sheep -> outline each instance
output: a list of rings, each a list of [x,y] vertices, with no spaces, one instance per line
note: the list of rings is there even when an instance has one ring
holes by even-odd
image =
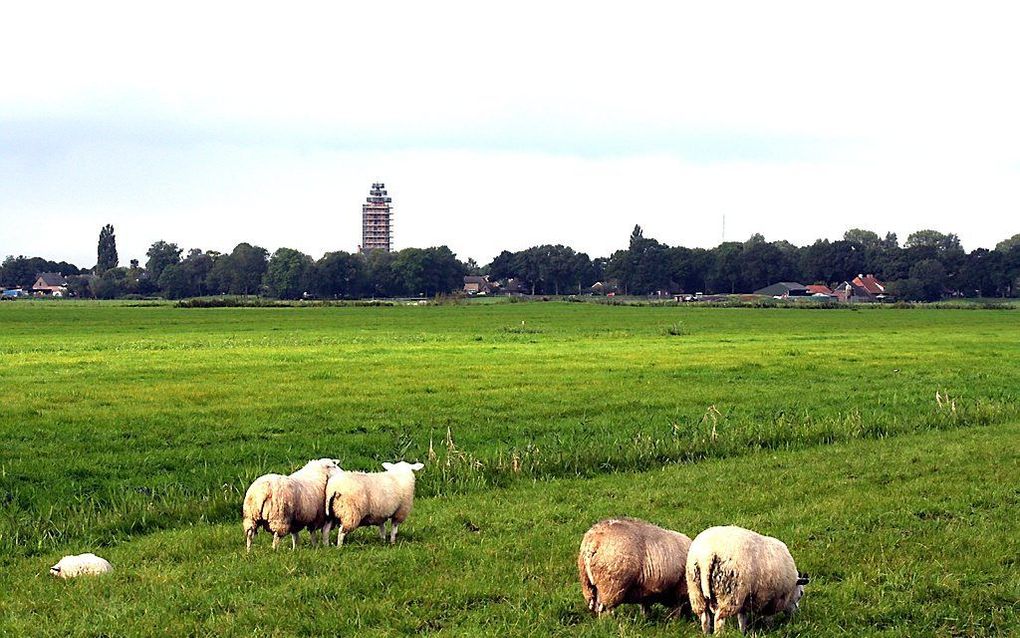
[[[623,603],[638,603],[646,615],[652,603],[657,602],[678,610],[687,600],[686,583],[684,571],[691,539],[682,533],[662,528],[641,520],[630,518],[606,519],[593,525],[583,536],[577,562],[581,589],[590,611],[598,617]]]
[[[787,546],[777,539],[735,526],[719,526],[706,529],[693,540],[687,557],[686,578],[692,611],[700,618],[703,632],[707,634],[724,630],[727,619],[736,615],[742,634],[747,632],[750,613],[764,617],[784,612],[791,615],[797,610],[808,578],[799,574]]]
[[[247,490],[243,505],[243,527],[246,539],[246,551],[250,552],[253,539],[260,527],[273,534],[273,549],[277,550],[281,537],[291,533],[292,549],[296,548],[298,533],[303,529],[308,529],[313,545],[316,540],[315,531],[323,529],[323,543],[328,542],[329,527],[326,523],[324,502],[326,484],[330,477],[340,469],[337,460],[325,458],[310,461],[300,469],[290,475],[268,474],[257,478]]]
[[[391,528],[389,543],[394,544],[398,531],[398,527],[408,516],[412,510],[415,484],[415,473],[424,467],[422,463],[410,464],[403,461],[396,463],[382,463],[386,471],[371,473],[340,471],[330,479],[326,488],[326,505],[327,525],[337,524],[338,528],[337,547],[341,547],[345,536],[362,525],[378,525],[381,540],[386,541],[386,521],[390,520]]]
[[[66,579],[84,575],[98,575],[107,573],[112,571],[113,567],[108,561],[92,553],[86,553],[78,555],[67,555],[49,569],[49,573],[55,577]]]

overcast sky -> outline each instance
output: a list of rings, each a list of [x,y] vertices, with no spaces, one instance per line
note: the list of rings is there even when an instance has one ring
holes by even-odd
[[[229,251],[238,242],[299,249],[314,256],[359,245],[361,205],[373,180],[386,182],[394,203],[395,248],[448,244],[460,257],[486,263],[501,250],[562,242],[596,257],[623,247],[635,222],[651,237],[672,245],[710,247],[757,233],[803,245],[817,238],[838,239],[851,226],[906,235],[923,227],[959,234],[966,249],[988,247],[1020,231],[1020,41],[1017,3],[802,2],[620,3],[518,2],[261,3],[27,2],[6,4],[0,17],[0,256],[23,254],[93,266],[100,226],[113,223],[123,265],[160,239],[188,247]]]

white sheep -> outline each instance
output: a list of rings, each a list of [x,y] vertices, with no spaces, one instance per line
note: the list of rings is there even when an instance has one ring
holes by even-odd
[[[737,615],[740,631],[746,633],[751,614],[764,617],[784,612],[792,615],[797,609],[809,578],[798,573],[793,559],[786,545],[777,539],[735,526],[711,527],[699,534],[692,543],[687,556],[686,577],[692,611],[700,618],[703,632],[707,634],[722,631],[728,618]]]
[[[622,603],[639,603],[646,614],[651,604],[657,602],[676,609],[687,601],[685,570],[688,549],[692,540],[686,535],[636,519],[621,518],[601,521],[590,528],[582,539],[578,559],[578,569],[581,588],[589,609],[598,617]]]
[[[97,575],[112,572],[113,566],[108,561],[92,553],[64,556],[61,560],[50,568],[49,572],[52,576],[64,579],[72,578],[84,575]]]
[[[367,525],[378,525],[381,540],[386,540],[386,520],[391,522],[390,544],[395,543],[399,525],[407,518],[412,509],[415,484],[415,472],[424,468],[422,463],[410,464],[402,461],[397,463],[382,463],[386,471],[372,473],[341,471],[335,474],[329,481],[326,488],[326,504],[327,526],[338,524],[337,547],[341,546],[346,535],[359,527]]]
[[[298,532],[308,528],[313,545],[316,540],[315,531],[323,529],[323,543],[328,542],[329,530],[326,520],[324,503],[326,485],[330,477],[340,469],[336,460],[324,458],[310,461],[303,467],[290,475],[268,474],[256,479],[247,490],[243,505],[243,527],[246,538],[246,550],[250,552],[253,539],[260,527],[273,534],[273,549],[277,549],[281,537],[291,534],[293,550],[296,546]]]

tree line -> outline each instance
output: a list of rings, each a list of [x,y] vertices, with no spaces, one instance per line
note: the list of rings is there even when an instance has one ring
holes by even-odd
[[[179,298],[219,294],[260,295],[289,299],[311,296],[336,299],[448,294],[462,289],[465,274],[486,275],[493,281],[513,282],[519,291],[541,295],[584,294],[598,281],[604,289],[635,295],[681,292],[715,294],[750,292],[779,281],[837,284],[860,274],[875,274],[898,299],[932,301],[948,296],[1011,297],[1020,293],[1020,233],[1001,242],[993,249],[980,248],[965,253],[957,236],[924,229],[909,235],[901,247],[896,235],[851,228],[837,241],[822,239],[801,248],[786,241],[768,241],[759,233],[742,242],[725,242],[711,249],[671,246],[645,236],[640,226],[635,226],[627,247],[604,257],[591,258],[564,245],[542,245],[515,252],[503,251],[483,268],[470,259],[463,263],[447,246],[361,253],[329,252],[317,260],[293,248],[280,248],[271,254],[261,247],[241,242],[228,254],[194,248],[185,253],[177,244],[161,240],[150,245],[144,266],[132,259],[129,267],[119,267],[113,226],[107,225],[100,232],[96,267],[85,271],[65,262],[53,262],[38,257],[8,256],[0,266],[0,284],[29,288],[38,272],[63,272],[73,295],[105,299],[134,295]]]

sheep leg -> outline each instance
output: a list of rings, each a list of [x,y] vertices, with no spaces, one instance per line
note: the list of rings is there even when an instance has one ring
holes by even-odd
[[[310,545],[315,546],[318,542],[318,536],[315,531],[317,530],[309,529]]]
[[[748,613],[745,611],[738,614],[738,625],[741,633],[746,634],[749,627],[749,620]]]
[[[246,552],[250,553],[254,536],[257,532],[257,529],[247,529],[246,532]]]
[[[338,532],[338,536],[337,545],[338,548],[342,546],[345,535],[345,533],[343,527],[340,527]]]
[[[391,521],[391,525],[390,544],[394,544],[397,536],[398,529],[398,525]]]
[[[324,525],[322,532],[322,542],[324,546],[328,547],[330,543],[329,540],[332,527],[331,523],[327,521]]]
[[[713,633],[713,617],[709,609],[706,608],[700,615],[701,624],[703,633],[707,635]]]
[[[640,606],[643,618],[649,618],[651,612],[651,608],[649,604],[645,603],[641,603]]]
[[[719,616],[717,612],[714,622],[714,634],[722,633],[725,631],[726,621],[727,619]]]
[[[274,531],[273,536],[273,549],[274,551],[278,549],[280,539],[280,535]]]
[[[385,521],[378,526],[380,539],[384,541],[385,543],[386,537],[386,523]]]
[[[295,550],[296,548],[297,541],[298,537],[298,531],[297,533],[296,531],[291,533],[292,546],[292,550]]]

